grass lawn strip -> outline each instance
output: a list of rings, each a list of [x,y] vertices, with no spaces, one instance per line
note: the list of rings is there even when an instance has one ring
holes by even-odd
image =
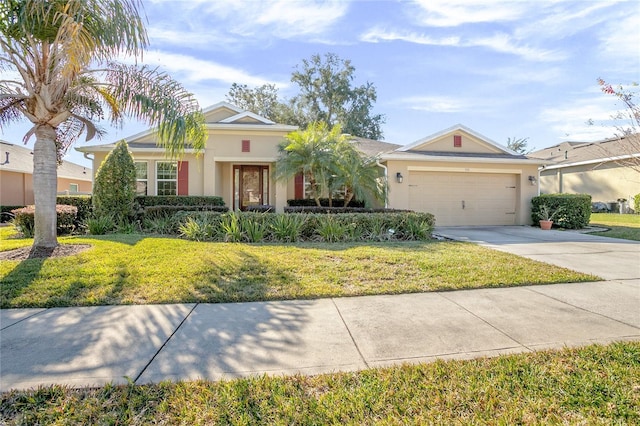
[[[599,213],[592,213],[590,224],[610,228],[608,231],[596,233],[592,234],[609,237],[640,241],[640,215],[636,214]]]
[[[567,282],[595,281],[599,278],[468,243],[430,241],[426,242],[258,244],[195,242],[172,238],[157,238],[146,235],[116,234],[99,237],[60,237],[62,244],[89,244],[93,247],[76,255],[61,258],[33,259],[0,262],[0,278],[3,284],[0,290],[2,308],[172,303],[257,301],[404,293]],[[32,240],[2,239],[0,249],[15,247],[18,241],[24,246],[30,245]]]
[[[309,424],[510,424],[640,424],[640,342],[618,342],[606,346],[596,345],[578,348],[460,361],[437,361],[433,363],[374,369],[353,373],[340,373],[315,376],[261,377],[215,382],[204,381],[116,386],[110,385],[100,388],[73,389],[55,386],[3,394],[0,403],[0,419],[8,424],[236,424],[240,425]]]

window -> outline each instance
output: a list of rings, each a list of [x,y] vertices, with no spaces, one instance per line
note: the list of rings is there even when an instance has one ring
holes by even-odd
[[[135,162],[136,176],[136,195],[148,195],[148,162]]]
[[[156,162],[156,195],[177,195],[177,162]]]
[[[78,184],[71,183],[70,186],[69,192],[72,193],[78,193],[79,187],[78,189]]]

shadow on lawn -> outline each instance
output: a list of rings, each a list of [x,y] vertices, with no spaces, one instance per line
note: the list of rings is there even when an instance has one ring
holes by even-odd
[[[20,296],[25,288],[29,287],[39,275],[44,263],[48,259],[44,258],[37,258],[33,259],[28,259],[21,262],[2,279],[2,285],[0,288],[0,308],[9,308],[13,307],[11,304],[12,300]]]

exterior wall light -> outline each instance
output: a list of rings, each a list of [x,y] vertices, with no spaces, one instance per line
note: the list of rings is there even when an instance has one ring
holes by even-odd
[[[402,183],[403,181],[403,177],[401,173],[399,172],[397,172],[396,175],[396,180],[398,183]]]
[[[532,186],[536,185],[537,181],[537,178],[534,176],[528,176],[528,179],[530,183]]]

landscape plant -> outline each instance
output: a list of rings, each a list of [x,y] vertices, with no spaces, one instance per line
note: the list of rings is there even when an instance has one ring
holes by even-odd
[[[114,149],[109,152],[97,171],[94,183],[92,200],[93,206],[93,216],[98,217],[109,214],[117,224],[125,224],[131,221],[135,213],[134,201],[136,193],[136,171],[134,162],[125,140],[121,140],[116,145]]]
[[[182,154],[187,143],[196,151],[203,150],[206,140],[203,116],[194,97],[166,74],[154,67],[131,65],[115,62],[118,57],[138,58],[149,44],[140,0],[59,0],[53,1],[5,0],[0,3],[0,64],[3,74],[0,84],[0,128],[27,118],[33,125],[24,137],[25,141],[35,136],[33,152],[33,183],[35,207],[34,249],[55,247],[58,243],[56,233],[56,206],[57,164],[68,148],[85,132],[87,140],[106,133],[94,124],[105,118],[119,125],[127,115],[158,129],[155,135],[158,144],[166,149],[167,157],[176,158]]]

